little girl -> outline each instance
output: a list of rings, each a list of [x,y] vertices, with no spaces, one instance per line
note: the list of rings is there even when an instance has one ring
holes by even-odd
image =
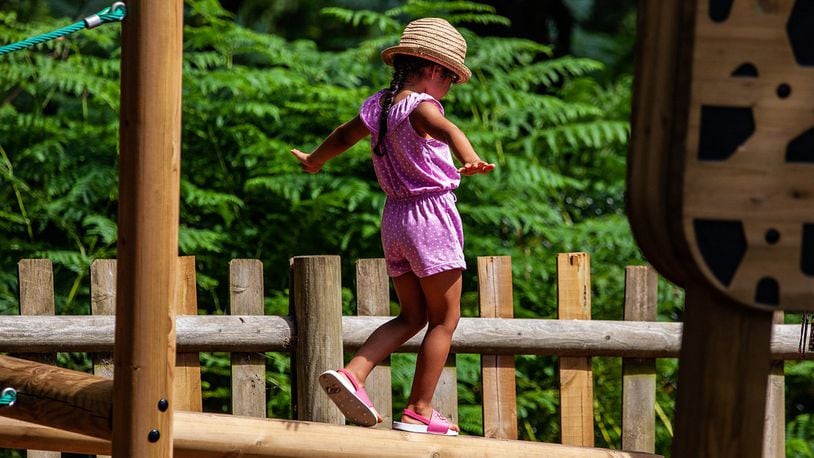
[[[446,118],[440,101],[454,83],[463,84],[472,76],[465,64],[466,42],[457,30],[441,18],[423,18],[408,24],[398,45],[384,50],[381,56],[385,63],[395,68],[389,88],[378,92],[364,101],[359,115],[338,127],[310,154],[291,150],[307,173],[317,173],[327,161],[339,155],[365,137],[371,134],[372,160],[378,181],[387,197],[382,217],[381,236],[388,274],[392,277],[401,308],[400,315],[376,329],[344,369],[326,371],[320,377],[319,382],[349,421],[371,427],[382,420],[364,390],[364,381],[377,364],[426,326],[426,334],[419,350],[411,393],[400,421],[393,424],[394,429],[423,433],[457,435],[459,428],[431,407],[431,400],[449,352],[452,336],[459,320],[462,274],[465,267],[461,219],[456,208],[453,190],[458,187],[461,175],[488,173],[495,166],[481,160],[462,131]],[[453,164],[451,153],[463,164],[459,169]]]

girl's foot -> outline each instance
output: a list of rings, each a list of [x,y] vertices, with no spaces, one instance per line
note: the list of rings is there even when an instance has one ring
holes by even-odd
[[[373,426],[383,420],[374,407],[372,402],[364,389],[350,372],[344,369],[340,369],[336,371],[330,370],[320,374],[319,382],[330,398],[350,422],[363,426]]]
[[[393,422],[393,429],[411,432],[454,436],[458,435],[459,427],[449,422],[445,417],[435,410],[431,408],[422,409],[428,411],[428,415],[423,415],[415,410],[407,408],[403,412],[403,416],[400,422]]]

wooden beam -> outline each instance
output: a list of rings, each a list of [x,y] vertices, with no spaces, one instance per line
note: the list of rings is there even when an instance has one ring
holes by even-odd
[[[593,418],[593,389],[592,366],[590,357],[560,357],[559,362],[560,390],[561,436],[562,444],[593,447],[594,443]],[[590,320],[591,310],[590,271],[590,258],[588,253],[560,253],[557,258],[557,299],[559,320]]]
[[[177,412],[174,419],[174,456],[181,458],[223,458],[239,456],[244,458],[285,457],[321,458],[329,456],[392,457],[434,457],[469,458],[477,456],[571,458],[647,458],[659,456],[651,454],[533,442],[501,440],[467,436],[451,437],[426,435],[387,430],[278,419],[262,419],[218,414]],[[110,453],[110,443],[90,437],[8,419],[0,418],[0,446],[27,447],[33,444],[43,448],[81,453]]]
[[[452,351],[456,353],[551,355],[572,356],[605,356],[651,358],[675,358],[679,356],[682,324],[667,322],[627,322],[611,320],[567,321],[544,319],[500,319],[463,317],[453,337]],[[277,316],[199,316],[177,316],[177,347],[179,351],[211,351],[234,352],[259,351],[290,351],[294,336],[293,325],[290,318]],[[37,317],[0,316],[0,352],[103,352],[113,350],[113,316],[77,316]],[[345,316],[342,320],[344,345],[348,352],[360,347],[371,332],[386,321],[389,317]],[[799,325],[774,325],[771,344],[771,357],[778,360],[799,360],[798,345],[800,333]],[[402,352],[417,352],[424,333],[420,333],[397,351]],[[814,353],[807,352],[804,359],[814,360]]]
[[[113,432],[116,438],[112,455],[139,457],[172,457],[172,385],[175,354],[174,319],[170,307],[175,295],[180,189],[181,105],[183,0],[129,0],[127,4],[128,14],[122,25],[119,194],[117,255],[118,259],[117,281],[118,289],[128,294],[117,294],[117,316],[114,378],[115,388]],[[169,401],[168,409],[162,400]]]
[[[232,414],[265,418],[267,409],[266,402],[266,384],[265,380],[266,370],[264,354],[256,352],[232,352],[231,360]],[[264,308],[263,265],[259,260],[245,259],[235,259],[230,262],[230,314],[237,315],[264,315]]]
[[[483,428],[485,437],[501,439],[518,439],[515,364],[514,355],[496,355],[482,354],[481,360],[483,411]],[[480,317],[513,319],[513,293],[511,256],[493,256],[491,257],[478,257],[478,279],[480,310]]]

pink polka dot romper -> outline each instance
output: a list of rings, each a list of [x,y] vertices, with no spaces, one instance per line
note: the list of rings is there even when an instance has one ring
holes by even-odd
[[[453,190],[459,186],[460,178],[447,145],[435,139],[426,139],[416,132],[409,121],[409,115],[423,102],[432,103],[444,114],[444,109],[438,100],[426,93],[413,93],[393,104],[388,115],[388,127],[382,157],[372,153],[373,162],[378,181],[387,197],[382,217],[381,237],[388,273],[393,278],[411,271],[421,278],[449,270],[466,268],[463,252],[463,233],[461,219],[455,204],[456,200]],[[372,145],[378,139],[381,91],[366,99],[361,108],[359,115],[370,131]]]

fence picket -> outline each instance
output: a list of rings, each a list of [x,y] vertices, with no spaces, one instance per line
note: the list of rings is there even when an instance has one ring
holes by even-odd
[[[262,418],[266,417],[266,392],[265,377],[266,371],[264,354],[248,352],[244,353],[231,353],[232,414]],[[259,260],[245,259],[235,259],[230,262],[230,314],[235,315],[264,315],[263,296],[264,292],[263,273],[263,265]]]

